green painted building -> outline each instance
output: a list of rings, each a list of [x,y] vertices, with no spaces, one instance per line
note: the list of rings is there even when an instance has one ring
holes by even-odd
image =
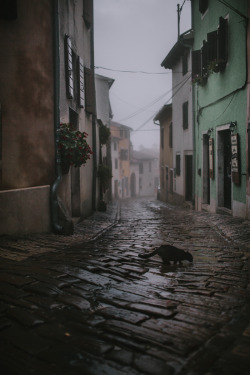
[[[231,0],[192,0],[192,26],[194,33],[192,60],[193,95],[195,160],[195,205],[197,210],[207,210],[211,212],[225,211],[234,216],[247,217],[246,196],[246,140],[247,106],[247,25],[248,0],[237,1]]]

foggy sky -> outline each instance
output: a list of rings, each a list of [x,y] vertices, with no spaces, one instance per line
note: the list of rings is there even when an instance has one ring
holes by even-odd
[[[190,15],[190,0],[164,0],[94,0],[95,44],[95,66],[108,69],[95,68],[95,73],[115,79],[110,91],[110,98],[112,109],[114,115],[113,120],[128,126],[135,130],[141,128],[136,132],[131,132],[131,139],[135,149],[139,149],[141,145],[148,147],[159,144],[159,127],[153,123],[153,117],[166,102],[171,103],[171,70],[166,70],[160,65],[177,40],[178,29],[177,24],[177,4],[183,5],[181,16],[181,33],[191,28]],[[133,73],[118,72],[117,70],[124,71],[132,71]],[[164,73],[162,74],[144,74],[140,71],[148,73]]]

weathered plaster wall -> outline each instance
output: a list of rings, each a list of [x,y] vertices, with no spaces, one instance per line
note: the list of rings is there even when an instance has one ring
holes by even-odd
[[[17,0],[17,20],[1,20],[0,27],[0,48],[2,52],[0,62],[1,79],[0,92],[0,101],[2,108],[2,189],[11,189],[50,184],[53,180],[54,166],[53,162],[54,158],[53,94],[53,82],[52,37],[51,0],[40,1],[24,0]]]

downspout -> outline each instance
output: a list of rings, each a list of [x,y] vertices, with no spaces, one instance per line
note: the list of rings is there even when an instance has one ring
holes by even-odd
[[[96,131],[96,102],[95,85],[94,54],[94,12],[92,12],[93,16],[90,32],[90,55],[91,53],[90,60],[91,58],[90,66],[93,73],[93,79],[94,101],[94,108],[92,116],[92,140],[93,162],[93,166],[92,185],[92,207],[93,211],[96,211],[96,193],[97,185],[96,187],[97,167],[97,152]],[[92,5],[93,7],[93,3],[92,1]]]
[[[63,234],[63,227],[59,223],[59,217],[58,213],[59,209],[58,202],[57,191],[62,177],[61,168],[61,161],[58,147],[59,139],[60,117],[60,64],[59,41],[59,7],[58,0],[53,0],[53,13],[52,17],[53,27],[53,64],[54,86],[54,127],[55,149],[55,166],[56,178],[54,182],[51,186],[50,197],[51,220],[52,228],[53,232],[59,234]]]

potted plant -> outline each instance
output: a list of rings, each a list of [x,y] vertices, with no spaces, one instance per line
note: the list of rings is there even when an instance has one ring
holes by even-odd
[[[86,140],[88,134],[85,132],[81,132],[75,129],[71,124],[67,123],[61,123],[60,125],[59,142],[58,146],[61,158],[61,162],[63,174],[68,172],[70,165],[74,165],[75,167],[79,167],[85,164],[90,158],[93,153],[89,145]]]

